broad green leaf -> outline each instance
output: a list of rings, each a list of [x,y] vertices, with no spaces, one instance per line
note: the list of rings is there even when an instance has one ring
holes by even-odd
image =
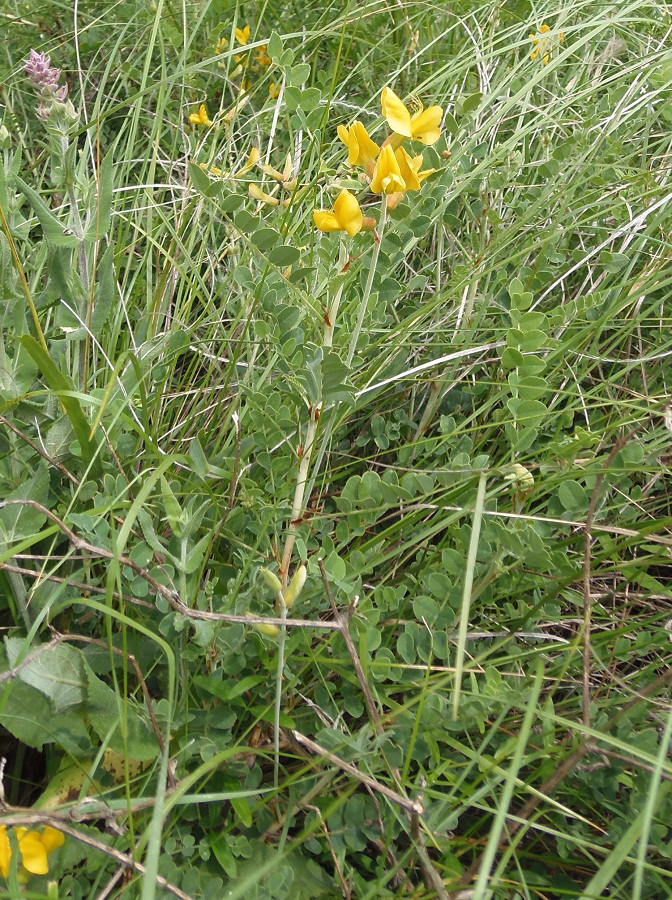
[[[37,689],[51,700],[57,713],[85,703],[87,685],[84,671],[83,656],[78,649],[63,642],[38,654],[27,664],[20,667],[17,676],[23,682]],[[9,665],[14,667],[24,654],[25,642],[22,638],[8,638],[4,639]],[[30,652],[34,653],[37,648],[32,647]]]
[[[0,508],[0,543],[9,544],[38,533],[44,524],[47,518],[44,512],[32,506],[20,503],[14,503]],[[33,476],[1,499],[6,500],[31,500],[46,506],[49,494],[49,471],[46,465],[41,465]]]
[[[135,760],[146,761],[156,758],[159,751],[156,736],[136,710],[135,704],[129,699],[119,698],[113,689],[97,677],[85,661],[84,665],[88,683],[88,697],[86,709],[91,726],[101,740],[109,741],[108,746],[117,753],[124,754]],[[126,730],[126,741],[123,736],[124,726]]]
[[[334,351],[330,351],[324,357],[322,364],[322,391],[324,403],[330,403],[337,400],[346,401],[351,401],[354,394],[354,388],[348,380],[350,370]]]
[[[277,64],[283,52],[283,41],[279,34],[275,31],[273,31],[269,39],[267,46],[267,52],[272,61]]]
[[[84,722],[76,712],[71,710],[61,714],[55,713],[53,706],[45,695],[19,679],[15,679],[5,690],[0,716],[0,724],[22,743],[39,750],[46,744],[56,744],[68,753],[76,757],[84,756],[91,749],[91,742]]]

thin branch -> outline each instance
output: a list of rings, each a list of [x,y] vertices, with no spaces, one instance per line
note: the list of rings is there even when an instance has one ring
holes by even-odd
[[[424,808],[419,801],[409,799],[394,791],[372,777],[363,773],[354,765],[344,760],[327,750],[298,731],[289,728],[288,732],[297,744],[315,754],[327,760],[331,763],[354,777],[363,784],[391,800],[410,813],[422,814]]]

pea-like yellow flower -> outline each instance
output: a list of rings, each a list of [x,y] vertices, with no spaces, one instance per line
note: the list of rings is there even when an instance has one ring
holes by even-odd
[[[406,191],[419,189],[423,180],[427,177],[435,172],[434,168],[421,171],[423,160],[423,154],[411,157],[402,146],[395,151],[395,157],[396,157],[401,175],[405,183],[405,189]]]
[[[390,88],[386,87],[382,91],[381,98],[382,112],[392,130],[403,137],[416,139],[428,145],[434,144],[440,137],[440,124],[443,113],[442,107],[432,106],[426,109],[419,102],[419,110],[412,114],[398,96]]]
[[[363,221],[363,215],[357,198],[347,190],[342,190],[335,202],[333,210],[313,210],[314,225],[320,230],[326,232],[345,231],[352,237],[362,229]]]
[[[236,171],[234,177],[239,178],[251,170],[258,162],[260,158],[260,152],[258,148],[252,146],[246,161],[240,169]]]
[[[23,869],[28,873],[38,875],[48,874],[48,855],[63,845],[65,838],[62,832],[50,826],[46,826],[41,832],[23,827],[17,827],[16,832]],[[11,847],[6,827],[0,825],[0,873],[6,878],[9,872],[11,857]]]
[[[392,194],[406,190],[406,183],[403,177],[399,161],[392,146],[388,144],[382,147],[374,168],[370,187],[373,192],[378,193]]]
[[[208,116],[205,104],[201,104],[197,113],[193,113],[189,115],[189,122],[196,125],[208,126],[208,127],[213,125],[213,121]]]
[[[381,149],[370,137],[364,125],[360,121],[356,121],[350,126],[339,125],[337,131],[340,139],[348,149],[348,164],[361,166],[365,169],[372,167]]]
[[[544,66],[549,63],[553,49],[564,40],[564,33],[560,32],[556,35],[548,36],[551,31],[550,26],[545,23],[540,26],[538,34],[533,33],[529,34],[529,38],[535,46],[530,55],[530,59],[542,58]]]
[[[250,26],[246,25],[243,29],[237,28],[235,30],[235,37],[238,43],[243,46],[247,44],[249,40],[251,32]]]
[[[269,84],[269,96],[271,99],[275,99],[279,96],[280,92],[279,88],[274,81]]]

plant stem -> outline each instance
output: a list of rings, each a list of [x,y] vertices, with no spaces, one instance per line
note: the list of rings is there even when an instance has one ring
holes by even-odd
[[[362,328],[370,296],[384,234],[387,215],[387,196],[383,194],[378,231],[378,238],[374,245],[367,279],[354,330],[351,339],[346,360],[346,364],[349,368],[356,351],[357,345]]]

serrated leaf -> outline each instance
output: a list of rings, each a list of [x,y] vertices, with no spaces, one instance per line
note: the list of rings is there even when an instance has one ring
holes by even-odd
[[[83,704],[86,698],[87,685],[84,669],[84,661],[80,650],[65,643],[62,643],[40,653],[27,664],[20,667],[16,678],[38,690],[52,701],[53,707],[57,713]],[[24,654],[26,642],[20,638],[12,638],[6,637],[5,645],[9,665],[13,668]]]

